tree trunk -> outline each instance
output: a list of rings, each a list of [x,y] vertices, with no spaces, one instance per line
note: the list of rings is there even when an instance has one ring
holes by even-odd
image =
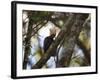
[[[32,30],[31,32],[32,28],[32,24],[30,24],[30,20],[29,19],[29,23],[27,32],[25,40],[25,49],[24,58],[23,65],[23,69],[26,69],[27,67],[28,57],[30,53],[30,44],[31,46],[30,42],[31,36],[28,36],[32,34]]]
[[[88,15],[83,16],[85,15],[83,14],[77,14],[77,16],[75,22],[71,28],[69,29],[69,33],[70,34],[66,35],[66,38],[64,46],[66,51],[64,53],[65,55],[64,56],[59,63],[61,63],[63,67],[68,67],[70,63],[73,51],[78,37],[83,27],[83,24],[88,16]]]

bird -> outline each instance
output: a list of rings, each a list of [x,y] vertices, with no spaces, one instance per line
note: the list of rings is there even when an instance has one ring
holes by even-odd
[[[51,34],[51,35],[46,37],[44,40],[44,45],[43,50],[44,48],[44,53],[46,53],[50,46],[54,41],[54,39],[53,39],[55,36],[55,34]],[[52,54],[52,56],[53,56],[53,55]]]

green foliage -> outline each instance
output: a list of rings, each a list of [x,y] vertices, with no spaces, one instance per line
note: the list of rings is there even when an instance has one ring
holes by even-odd
[[[90,49],[91,45],[89,44],[91,44],[90,37],[88,34],[90,31],[88,33],[86,29],[85,29],[83,30],[82,30],[79,36],[79,39],[86,48],[86,49]]]
[[[31,21],[32,19],[32,22],[36,22],[34,23],[41,21],[42,20],[46,20],[48,16],[51,17],[49,15],[52,13],[45,11],[29,11],[28,14]]]
[[[58,12],[54,12],[42,11],[26,11],[28,14],[29,21],[29,25],[33,25],[33,23],[36,24],[40,22],[49,21],[50,21],[57,27],[62,28],[66,19],[68,18],[69,13]]]

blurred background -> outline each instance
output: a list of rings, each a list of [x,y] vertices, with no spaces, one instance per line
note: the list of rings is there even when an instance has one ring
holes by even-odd
[[[55,56],[51,56],[41,68],[50,68],[67,67],[75,67],[86,66],[90,66],[91,64],[91,58],[90,60],[91,54],[91,37],[90,33],[91,29],[90,23],[91,25],[91,16],[90,14],[80,13],[73,13],[57,12],[39,11],[35,11],[23,10],[23,27],[22,31],[23,41],[23,68],[30,69],[43,57],[45,56],[43,55],[48,53],[44,53],[44,48],[46,45],[44,45],[45,42],[44,41],[46,37],[50,37],[50,35],[55,34],[55,37],[53,38],[54,42],[52,43],[58,43],[57,47],[54,47],[55,51],[54,49],[53,54],[55,54]],[[81,30],[77,30],[79,29],[77,28],[76,27],[77,31],[76,33],[75,27],[71,27],[71,26],[71,25],[66,26],[66,23],[68,23],[68,20],[72,15],[77,16],[73,18],[73,23],[69,22],[69,23],[73,24],[72,26],[74,26],[80,27]],[[83,18],[87,17],[86,18],[83,23],[84,24],[80,25],[76,22],[78,22],[78,18],[77,17],[78,15],[82,15]],[[57,37],[61,34],[59,33],[64,30],[65,28],[66,32],[62,35],[61,40],[60,42],[56,42]],[[24,64],[24,63],[26,59],[26,64]],[[74,37],[78,37],[76,38],[74,40]],[[48,42],[46,43],[46,44],[50,43]],[[68,30],[66,30],[67,27]],[[71,47],[71,51],[70,49]],[[49,54],[51,54],[50,52]],[[82,20],[81,21],[82,23]]]

